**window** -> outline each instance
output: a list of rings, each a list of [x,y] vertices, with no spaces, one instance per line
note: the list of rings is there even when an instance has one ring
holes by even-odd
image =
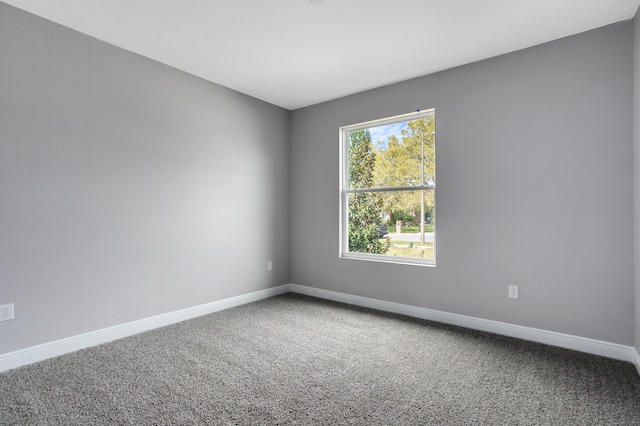
[[[435,266],[435,228],[436,224],[435,193],[435,109],[402,115],[340,128],[341,157],[340,234],[340,257],[347,258]]]

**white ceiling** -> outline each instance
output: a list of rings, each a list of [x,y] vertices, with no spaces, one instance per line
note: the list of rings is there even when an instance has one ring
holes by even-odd
[[[99,39],[233,89],[288,109],[294,109],[506,53],[609,24],[633,18],[640,0],[2,0],[5,2]]]

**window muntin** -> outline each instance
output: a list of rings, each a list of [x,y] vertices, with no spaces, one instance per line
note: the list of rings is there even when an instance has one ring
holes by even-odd
[[[435,110],[428,110],[340,128],[341,144],[341,226],[340,257],[435,266]],[[397,229],[395,225],[402,225],[402,229]],[[385,237],[385,226],[388,233]]]

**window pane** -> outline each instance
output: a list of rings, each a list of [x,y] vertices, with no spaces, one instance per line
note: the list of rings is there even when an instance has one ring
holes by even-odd
[[[384,238],[386,232],[383,226],[382,208],[381,210],[383,199],[380,193],[368,192],[348,194],[348,213],[347,217],[348,225],[348,252],[379,254],[386,254],[390,245]]]
[[[348,132],[348,157],[347,161],[348,189],[402,187],[422,185],[435,183],[435,116],[430,116],[425,118],[389,124]]]
[[[369,129],[353,131],[348,133],[348,157],[347,162],[348,184],[350,189],[359,188],[372,188],[374,185],[374,175],[376,164],[376,154],[374,150],[371,135]]]
[[[348,252],[354,252],[435,260],[435,215],[434,190],[368,192],[348,194]]]

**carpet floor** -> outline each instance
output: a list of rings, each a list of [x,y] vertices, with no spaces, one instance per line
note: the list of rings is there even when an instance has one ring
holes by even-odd
[[[5,425],[273,425],[277,424],[356,425],[640,425],[640,377],[632,364],[525,341],[292,294],[285,294],[0,373],[0,424]]]

